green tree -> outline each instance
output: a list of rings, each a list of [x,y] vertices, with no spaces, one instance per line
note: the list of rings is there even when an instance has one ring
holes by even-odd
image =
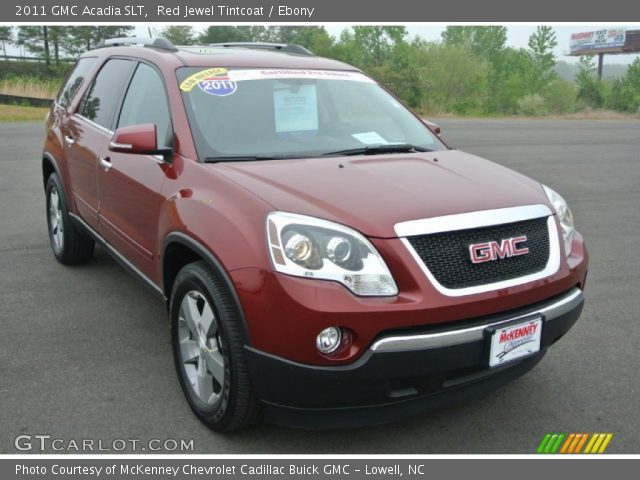
[[[625,112],[637,112],[640,107],[640,95],[630,84],[626,79],[615,79],[610,92],[606,99],[606,107],[615,110]]]
[[[195,38],[195,34],[192,26],[185,26],[171,25],[166,27],[160,32],[160,36],[164,37],[175,45],[189,45],[194,43]]]
[[[243,42],[267,42],[291,44],[299,44],[309,49],[317,55],[326,56],[331,55],[335,39],[329,35],[323,27],[313,26],[287,26],[275,27],[253,26],[211,26],[202,32],[198,39],[203,44]]]
[[[320,26],[280,26],[277,30],[277,43],[294,44],[300,45],[310,50],[315,54],[321,56],[326,56],[330,55],[334,40],[326,31],[324,27]]]
[[[74,27],[70,27],[69,40],[66,45],[66,49],[71,56],[76,56],[90,49],[94,46],[94,35],[92,26],[76,26]]]
[[[392,56],[392,53],[397,46],[405,43],[406,31],[405,27],[383,26],[359,26],[343,30],[331,53],[333,57],[375,74],[375,71],[385,70]]]
[[[489,112],[497,111],[499,103],[505,103],[504,90],[509,86],[517,86],[522,82],[510,78],[511,74],[505,64],[509,60],[506,56],[507,52],[506,45],[507,31],[506,27],[500,26],[448,26],[441,34],[444,45],[465,47],[488,67],[487,74],[486,99],[484,109]],[[513,99],[509,104],[515,104],[518,99]],[[500,95],[504,98],[499,99]]]
[[[199,41],[204,44],[224,43],[233,42],[272,42],[277,41],[277,27],[251,26],[210,26],[199,36]]]
[[[81,26],[69,27],[69,34],[65,46],[65,50],[72,56],[76,56],[95,47],[103,40],[111,38],[127,37],[136,27],[124,25],[118,25],[116,26]]]
[[[481,111],[485,105],[489,67],[486,62],[478,60],[468,47],[437,44],[431,44],[426,47],[422,60],[427,73],[423,80],[423,88],[426,94],[421,106],[430,111],[436,111],[462,113],[468,113]]]
[[[636,58],[632,64],[628,68],[626,74],[624,78],[629,85],[636,93],[640,94],[640,58]]]
[[[541,94],[545,103],[547,111],[557,114],[563,114],[575,111],[576,93],[576,88],[575,83],[570,81],[559,78],[552,79]]]
[[[51,60],[49,38],[49,26],[20,26],[18,30],[18,42],[24,45],[25,49],[38,57],[44,59],[46,65],[49,66]]]
[[[374,77],[412,108],[420,108],[425,98],[425,80],[427,76],[427,70],[425,54],[428,44],[421,40],[416,39],[410,43],[403,41],[396,43],[392,48],[387,58],[382,64],[367,68],[367,72]]]
[[[56,26],[49,26],[48,31],[49,43],[51,47],[53,60],[56,65],[60,65],[60,63],[62,56],[66,50],[66,46],[70,39],[71,30],[70,27]]]
[[[606,106],[619,111],[632,112],[637,112],[640,108],[640,59],[636,59],[628,68],[624,77],[614,81],[611,90],[606,100]]]
[[[359,47],[364,61],[369,65],[381,65],[391,52],[394,47],[405,40],[407,33],[405,27],[399,26],[356,26],[352,28],[354,33],[353,39]]]
[[[248,39],[242,31],[237,26],[228,26],[220,25],[218,26],[210,26],[203,31],[199,37],[199,41],[203,44],[208,44],[228,42],[248,41]]]
[[[494,64],[499,60],[498,58],[505,48],[507,36],[507,28],[502,26],[447,26],[441,34],[443,41],[446,45],[461,46],[468,45],[474,54]]]
[[[0,26],[0,41],[2,45],[3,53],[5,57],[7,56],[6,49],[6,45],[7,43],[11,44],[13,41],[13,28],[9,26]]]
[[[556,76],[555,68],[556,62],[553,50],[558,45],[555,33],[552,27],[548,26],[538,26],[535,32],[529,38],[528,44],[530,57],[532,65],[530,84],[530,91],[534,93],[540,93]]]
[[[599,82],[596,75],[596,68],[593,61],[593,56],[584,55],[579,58],[579,71],[576,77],[577,93],[576,97],[578,102],[584,106],[595,108],[602,108],[604,100],[603,83]]]

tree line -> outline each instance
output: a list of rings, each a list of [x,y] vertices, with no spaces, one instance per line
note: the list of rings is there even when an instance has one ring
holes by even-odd
[[[536,115],[570,113],[588,108],[599,109],[604,108],[628,112],[638,112],[640,108],[640,59],[636,59],[621,79],[601,81],[597,79],[595,62],[592,57],[584,56],[580,58],[578,75],[574,81],[559,78],[556,72],[557,59],[553,51],[558,43],[553,27],[539,25],[529,39],[527,49],[506,46],[507,28],[502,26],[449,26],[442,32],[440,41],[427,41],[419,37],[410,38],[404,26],[355,26],[344,30],[337,37],[330,35],[323,26],[211,26],[199,32],[188,26],[168,26],[155,33],[179,45],[244,41],[300,44],[318,55],[338,59],[362,69],[386,86],[411,107],[425,113],[486,114],[517,114]],[[23,26],[15,28],[0,26],[0,41],[6,56],[6,44],[12,44],[44,59],[46,65],[55,69],[65,57],[74,57],[93,47],[106,38],[130,35],[134,28],[130,26]]]

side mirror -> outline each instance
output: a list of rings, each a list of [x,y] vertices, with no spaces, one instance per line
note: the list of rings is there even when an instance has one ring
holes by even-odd
[[[422,118],[422,122],[434,132],[437,136],[441,136],[441,128],[436,124],[426,119]]]
[[[142,124],[118,128],[115,132],[109,144],[109,150],[114,152],[135,154],[158,155],[166,156],[172,153],[172,148],[159,148],[157,144],[156,124]]]

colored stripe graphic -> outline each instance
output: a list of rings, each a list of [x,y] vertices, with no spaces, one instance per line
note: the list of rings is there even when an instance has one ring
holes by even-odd
[[[566,453],[569,446],[572,442],[574,439],[576,435],[575,433],[572,433],[568,435],[567,439],[563,445],[559,453],[563,453],[562,454]]]
[[[544,449],[551,436],[551,434],[546,434],[543,438],[543,439],[539,445],[537,451],[537,453],[544,453]]]
[[[546,433],[537,449],[537,453],[542,454],[577,454],[581,453],[590,454],[599,454],[604,453],[613,436],[612,433],[572,433]]]
[[[575,453],[580,453],[589,435],[585,433],[586,434],[582,434],[582,438],[581,439],[576,447],[576,449]]]
[[[562,441],[565,437],[565,434],[558,434],[557,440],[556,441],[552,447],[550,451],[550,453],[556,453]]]
[[[613,436],[613,434],[611,433],[607,433],[605,439],[602,444],[599,451],[597,452],[600,454],[604,453],[604,452],[606,449]]]

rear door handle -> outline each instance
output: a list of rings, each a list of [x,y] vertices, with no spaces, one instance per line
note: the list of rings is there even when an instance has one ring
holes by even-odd
[[[100,164],[102,168],[106,171],[108,171],[111,167],[112,169],[112,165],[111,161],[109,157],[100,157]]]
[[[64,137],[65,143],[68,146],[74,145],[75,141],[71,136],[67,135]]]

